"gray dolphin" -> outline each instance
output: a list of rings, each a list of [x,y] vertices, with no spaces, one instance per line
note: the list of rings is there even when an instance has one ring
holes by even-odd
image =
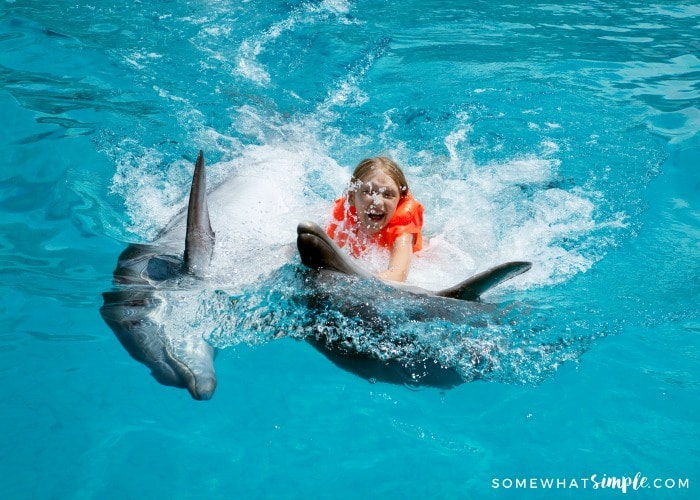
[[[425,343],[406,332],[407,323],[434,320],[444,320],[457,325],[468,324],[481,327],[485,317],[494,311],[496,305],[480,302],[480,296],[488,290],[529,270],[533,264],[529,262],[510,262],[499,265],[465,280],[452,287],[437,291],[432,291],[402,283],[381,281],[359,266],[332,241],[321,227],[307,220],[297,226],[297,246],[303,264],[318,272],[313,283],[319,284],[309,308],[317,307],[321,315],[331,307],[345,317],[354,318],[371,328],[373,337],[378,337],[395,354],[387,356],[373,348],[368,349],[342,334],[338,335],[316,334],[305,339],[337,366],[369,380],[400,384],[415,387],[423,386],[450,388],[465,382],[463,376],[456,367],[444,364],[438,360],[430,343]],[[479,352],[472,352],[470,356],[472,365],[479,366],[481,362]],[[489,371],[489,366],[483,366],[480,371]],[[410,355],[404,355],[406,345]],[[406,305],[396,309],[397,303]],[[398,315],[402,319],[396,320],[393,316]]]
[[[200,151],[195,167],[186,216],[186,234],[182,235],[180,229],[184,212],[174,219],[156,238],[151,244],[130,244],[119,257],[114,274],[115,290],[103,293],[104,303],[100,310],[101,315],[131,356],[148,367],[156,380],[163,384],[187,389],[194,399],[207,400],[212,397],[217,383],[214,368],[214,349],[200,335],[170,331],[172,325],[167,322],[180,302],[191,299],[211,260],[215,239],[210,223],[207,203],[206,180],[203,152]]]

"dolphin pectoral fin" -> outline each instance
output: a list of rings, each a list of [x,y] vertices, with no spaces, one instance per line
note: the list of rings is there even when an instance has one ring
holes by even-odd
[[[462,282],[452,287],[435,292],[436,295],[451,298],[470,301],[478,300],[481,295],[490,289],[529,270],[533,264],[529,262],[521,262],[518,261],[501,264],[481,273],[469,278]]]
[[[215,234],[211,227],[207,202],[205,165],[203,151],[200,150],[195,167],[190,194],[187,217],[187,225],[184,258],[186,270],[196,276],[202,276],[210,262],[215,242]]]
[[[324,269],[350,275],[356,275],[362,278],[368,279],[374,277],[369,273],[358,266],[345,254],[340,249],[330,238],[321,227],[314,223],[309,221],[304,221],[299,224],[297,228],[297,245],[301,258],[303,264],[313,269]]]

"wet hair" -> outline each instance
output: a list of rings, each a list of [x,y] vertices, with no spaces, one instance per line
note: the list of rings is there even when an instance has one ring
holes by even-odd
[[[363,159],[357,166],[353,172],[348,191],[354,191],[357,186],[373,171],[379,169],[395,181],[400,191],[400,198],[404,198],[408,193],[409,190],[406,178],[400,167],[392,160],[383,156]]]

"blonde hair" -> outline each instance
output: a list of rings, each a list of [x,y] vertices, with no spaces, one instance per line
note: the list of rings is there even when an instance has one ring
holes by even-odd
[[[374,170],[379,169],[395,181],[400,191],[400,198],[404,198],[408,193],[409,190],[406,178],[400,167],[392,160],[383,156],[363,159],[357,166],[353,172],[348,189],[349,192],[354,191],[357,186],[361,183],[368,174]]]

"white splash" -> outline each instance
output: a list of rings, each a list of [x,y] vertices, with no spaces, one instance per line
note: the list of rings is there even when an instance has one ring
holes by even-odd
[[[428,151],[414,156],[419,163],[405,164],[413,194],[425,206],[424,248],[414,260],[409,282],[431,289],[444,288],[501,262],[516,260],[533,261],[533,270],[509,284],[510,288],[521,289],[558,283],[590,268],[605,252],[596,250],[597,230],[615,221],[596,221],[596,193],[581,187],[564,188],[558,184],[558,149],[552,140],[542,146],[540,153],[482,165],[475,164],[468,149],[470,126],[463,120],[444,139],[450,156],[436,159]],[[211,273],[215,282],[227,288],[245,286],[296,258],[296,224],[309,218],[324,226],[329,220],[333,200],[342,193],[354,165],[338,165],[323,142],[324,125],[307,116],[297,122],[262,114],[250,105],[237,109],[238,125],[260,144],[240,145],[234,160],[207,166],[211,185],[219,184],[209,195],[210,212],[217,242]],[[162,169],[162,156],[156,150],[134,147],[136,151],[123,155],[113,182],[113,190],[123,195],[134,223],[133,232],[149,239],[184,207],[193,165],[183,160]],[[376,272],[386,265],[387,254],[380,252],[365,257],[364,265]]]

